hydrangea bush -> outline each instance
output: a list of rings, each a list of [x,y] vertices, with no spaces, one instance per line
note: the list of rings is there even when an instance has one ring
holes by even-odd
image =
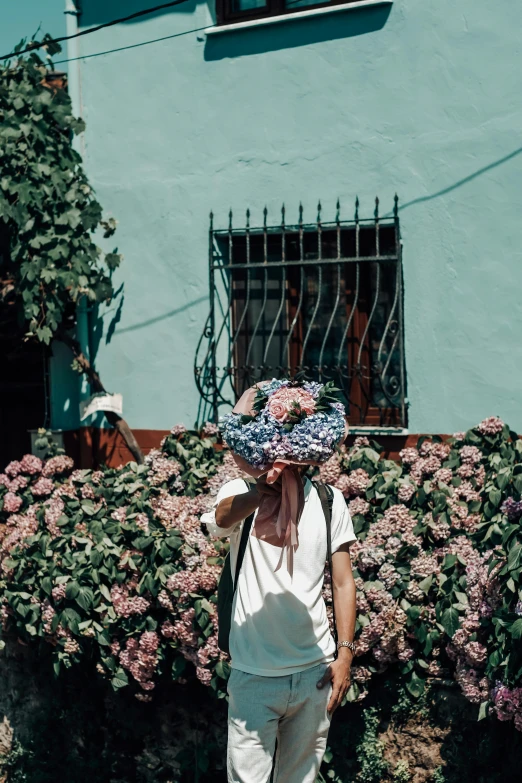
[[[133,463],[104,471],[74,470],[71,459],[59,454],[43,462],[30,454],[8,466],[0,477],[1,570],[0,595],[3,628],[23,641],[53,646],[56,673],[82,661],[89,662],[118,689],[130,684],[139,700],[150,701],[161,676],[185,682],[195,677],[224,698],[229,665],[217,646],[215,600],[220,568],[227,549],[226,542],[210,540],[199,521],[224,482],[241,475],[230,453],[221,446],[216,426],[209,424],[196,434],[178,425],[141,467]],[[349,701],[360,701],[383,680],[379,677],[392,666],[414,698],[422,694],[427,683],[455,680],[481,717],[489,713],[522,729],[522,531],[522,440],[497,418],[489,418],[473,429],[443,441],[439,438],[420,438],[416,448],[404,448],[398,461],[381,458],[378,444],[358,437],[351,448],[342,447],[319,471],[321,479],[338,487],[346,498],[358,537],[351,549],[358,595],[357,650]],[[327,579],[324,596],[331,601],[331,587]]]

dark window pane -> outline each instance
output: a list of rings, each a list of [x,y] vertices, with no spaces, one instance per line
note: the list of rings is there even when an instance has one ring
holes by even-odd
[[[266,4],[265,0],[233,0],[232,5],[232,9],[234,13],[245,11],[250,11],[252,10],[266,8],[267,4]]]
[[[320,4],[324,4],[325,0],[286,0],[285,7],[290,11],[297,11],[303,8],[314,6]]]

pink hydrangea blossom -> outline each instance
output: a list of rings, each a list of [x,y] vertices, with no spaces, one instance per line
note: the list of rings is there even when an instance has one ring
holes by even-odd
[[[342,469],[340,457],[338,453],[334,453],[330,458],[320,466],[319,473],[321,481],[327,484],[336,485],[336,483],[342,474]]]
[[[420,457],[419,453],[416,448],[408,447],[403,449],[398,453],[402,461],[405,465],[412,465],[417,462]]]
[[[123,506],[118,508],[111,512],[110,517],[121,524],[124,524],[126,521],[126,517],[128,509],[128,506]]]
[[[131,587],[124,584],[120,585],[114,584],[111,589],[111,600],[116,614],[122,617],[129,617],[133,615],[141,615],[146,612],[150,605],[148,600],[141,596],[135,595],[131,596]]]
[[[49,477],[66,473],[73,469],[74,465],[74,461],[69,457],[65,455],[60,455],[46,460],[43,467],[42,472],[44,476]]]
[[[369,447],[370,443],[369,439],[365,436],[357,436],[355,439],[353,444],[351,448],[351,453],[355,453],[362,448]]]
[[[53,481],[49,478],[44,477],[40,477],[32,487],[32,491],[33,495],[37,497],[50,495],[54,489],[54,485]]]
[[[147,533],[149,532],[149,520],[147,515],[143,513],[138,513],[134,519],[136,526],[144,532]]]
[[[58,602],[64,599],[66,594],[66,584],[61,584],[52,588],[52,595],[53,601]]]
[[[82,485],[81,490],[81,495],[83,499],[92,499],[94,500],[96,496],[95,493],[94,488],[89,484],[86,483]]]
[[[19,496],[11,492],[7,492],[3,499],[3,510],[7,513],[12,514],[16,514],[20,509],[23,503],[23,499]]]
[[[483,458],[483,454],[478,447],[471,445],[463,445],[459,452],[459,455],[462,463],[467,463],[473,465],[480,462]]]
[[[208,669],[201,666],[196,666],[196,673],[197,677],[203,685],[209,686],[212,678],[212,672]]]
[[[10,462],[5,468],[5,472],[9,477],[14,478],[20,474],[21,470],[21,465],[20,461],[15,461]]]
[[[365,516],[369,511],[370,505],[367,501],[360,497],[357,497],[348,503],[348,507],[349,511],[352,516],[359,515]]]
[[[158,650],[160,643],[160,637],[155,631],[145,631],[139,638],[133,637],[127,640],[125,649],[120,651],[119,656],[121,665],[131,673],[134,678],[140,685],[143,690],[148,691],[152,690],[156,686],[152,680],[156,670],[158,661]]]
[[[504,422],[498,417],[493,416],[485,419],[479,424],[477,428],[482,435],[494,435],[499,433],[503,430]]]
[[[58,527],[57,522],[64,512],[65,508],[63,500],[59,497],[53,496],[45,505],[45,522],[50,533],[53,538],[59,537],[61,534],[60,528]]]
[[[18,476],[11,480],[10,483],[9,488],[11,492],[17,492],[27,487],[29,482],[26,476],[22,475],[18,475]]]
[[[404,482],[399,485],[399,487],[397,495],[398,499],[401,503],[405,503],[409,502],[417,490],[416,486],[408,482]]]
[[[368,485],[370,482],[370,478],[367,472],[363,469],[359,468],[347,474],[343,474],[335,484],[346,497],[353,496],[359,496],[364,494]]]
[[[210,422],[205,422],[201,429],[201,433],[202,437],[214,437],[219,435],[219,427],[217,424]]]
[[[34,455],[30,454],[25,454],[20,463],[20,468],[21,472],[30,475],[35,475],[41,473],[43,467],[43,463],[41,459]]]
[[[453,474],[450,468],[439,468],[434,475],[434,480],[448,485],[450,484],[453,477]]]
[[[145,462],[149,467],[149,481],[152,486],[159,486],[170,481],[172,479],[178,477],[181,471],[181,464],[176,460],[164,457],[160,451],[156,450],[151,450],[145,458]]]

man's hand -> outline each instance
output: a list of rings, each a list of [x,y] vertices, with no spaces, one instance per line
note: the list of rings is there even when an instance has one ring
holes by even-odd
[[[333,713],[341,703],[350,686],[351,677],[350,673],[352,656],[350,651],[349,655],[340,655],[338,659],[331,663],[325,673],[321,680],[317,683],[317,687],[320,689],[330,681],[332,682],[332,694],[328,706],[328,712]]]
[[[259,494],[272,496],[276,495],[280,495],[282,490],[282,476],[280,475],[276,481],[272,484],[267,484],[267,475],[265,474],[257,479],[256,484],[256,489]]]

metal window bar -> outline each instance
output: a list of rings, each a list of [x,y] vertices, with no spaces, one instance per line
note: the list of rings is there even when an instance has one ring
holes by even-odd
[[[269,226],[267,208],[263,213],[263,224],[254,228],[248,209],[244,227],[234,228],[231,210],[227,228],[217,230],[210,214],[209,245],[210,312],[197,349],[194,368],[196,383],[201,396],[200,417],[217,421],[221,410],[228,410],[247,387],[260,380],[273,377],[290,377],[300,373],[311,379],[335,381],[344,393],[352,426],[407,427],[405,376],[401,246],[397,195],[391,214],[381,216],[377,197],[372,218],[359,218],[359,202],[356,198],[354,219],[342,220],[339,200],[333,222],[323,222],[320,202],[314,223],[304,223],[301,204],[297,224],[287,224],[284,204],[279,222]]]

